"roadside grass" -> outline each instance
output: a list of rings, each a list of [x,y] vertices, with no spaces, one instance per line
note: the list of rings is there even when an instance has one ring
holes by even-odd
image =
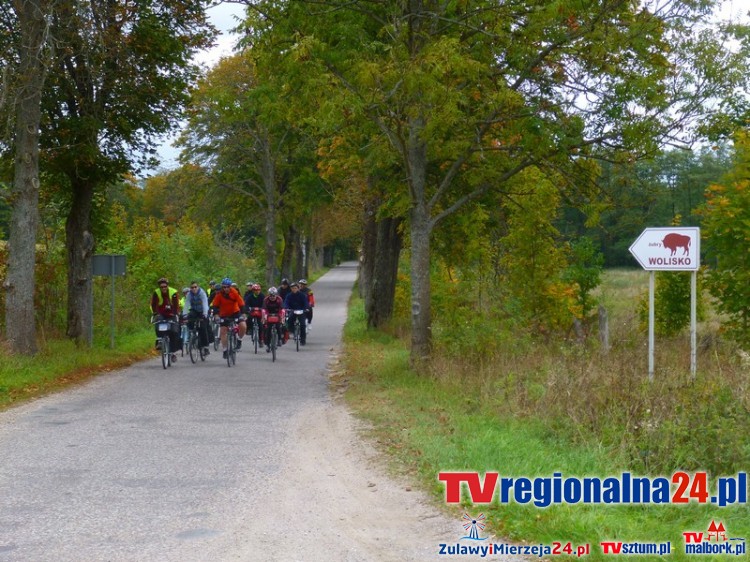
[[[492,471],[508,477],[549,477],[558,472],[565,477],[618,476],[627,470],[637,476],[668,477],[714,454],[729,454],[734,462],[744,463],[748,452],[743,433],[722,423],[728,416],[705,407],[691,423],[681,427],[666,415],[677,405],[689,410],[691,402],[709,398],[717,378],[713,364],[703,368],[706,384],[691,386],[685,378],[683,365],[665,351],[661,357],[660,385],[643,384],[645,351],[624,324],[622,350],[603,360],[571,348],[519,345],[523,353],[468,362],[459,357],[440,356],[429,375],[418,375],[409,368],[408,348],[402,339],[366,329],[361,301],[353,299],[345,332],[346,398],[356,413],[369,422],[371,439],[392,458],[394,471],[418,479],[437,501],[456,516],[458,539],[462,512],[487,514],[490,533],[519,543],[550,544],[554,541],[593,545],[589,560],[605,560],[598,542],[610,540],[651,543],[672,542],[671,560],[687,560],[682,532],[705,532],[712,520],[723,522],[730,537],[750,537],[750,509],[745,505],[720,508],[692,502],[688,505],[553,505],[545,508],[514,503],[470,504],[464,487],[461,506],[445,504],[445,485],[436,478],[441,471]],[[635,282],[614,276],[628,295],[615,316],[625,324],[632,321]],[[732,451],[707,447],[690,458],[691,447],[705,435],[708,441],[730,435]],[[714,355],[733,385],[747,376],[717,351]],[[670,466],[666,458],[673,451],[685,461]],[[744,404],[736,399],[728,410],[739,415]],[[725,474],[709,474],[709,493],[713,494],[716,476]],[[650,460],[653,450],[662,454],[660,463]],[[676,400],[662,398],[661,393],[677,394]],[[612,298],[622,304],[615,287]],[[719,559],[703,555],[704,560]]]
[[[4,350],[0,350],[0,411],[33,398],[52,393],[74,384],[84,382],[94,376],[117,369],[147,358],[153,355],[152,346],[154,337],[151,328],[121,335],[116,338],[114,349],[110,349],[109,337],[95,340],[93,348],[82,350],[69,340],[50,339],[43,342],[38,353],[30,357],[11,354]]]

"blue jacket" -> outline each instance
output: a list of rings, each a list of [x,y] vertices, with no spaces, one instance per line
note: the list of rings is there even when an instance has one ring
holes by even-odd
[[[190,291],[185,299],[185,308],[184,313],[187,314],[191,312],[199,314],[205,317],[207,316],[209,312],[208,299],[206,293],[202,288],[198,288],[197,292]]]
[[[288,294],[284,301],[284,308],[288,309],[297,310],[305,310],[309,308],[309,302],[307,297],[305,294],[298,291],[296,294],[292,292]]]

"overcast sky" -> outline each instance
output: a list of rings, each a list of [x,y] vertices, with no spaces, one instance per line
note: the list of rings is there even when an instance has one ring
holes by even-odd
[[[237,26],[237,18],[244,17],[244,6],[240,4],[224,3],[211,8],[207,12],[211,22],[221,33],[217,40],[216,46],[211,49],[202,52],[196,57],[196,61],[207,68],[214,66],[221,57],[230,55],[238,36],[228,31]],[[177,158],[180,152],[170,144],[177,138],[177,134],[165,140],[158,148],[158,155],[161,161],[161,169],[173,169],[178,167]]]

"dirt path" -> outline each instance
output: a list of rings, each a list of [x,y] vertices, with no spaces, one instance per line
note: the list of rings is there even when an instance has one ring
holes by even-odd
[[[275,481],[262,495],[266,506],[262,520],[251,520],[238,531],[241,546],[238,560],[257,561],[353,562],[366,561],[429,561],[456,558],[439,554],[441,543],[455,545],[465,533],[459,511],[454,518],[439,508],[427,495],[410,484],[389,474],[385,465],[386,459],[372,447],[362,435],[363,423],[353,417],[340,397],[305,409],[290,422],[289,439],[283,448],[290,452]],[[491,560],[517,561],[523,558],[495,556]],[[467,559],[480,559],[478,555]]]

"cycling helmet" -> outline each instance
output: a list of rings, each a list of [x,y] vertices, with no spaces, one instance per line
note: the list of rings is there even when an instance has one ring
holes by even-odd
[[[257,283],[256,283],[252,285],[252,290],[255,291],[260,291],[261,289],[261,285]]]
[[[189,287],[185,287],[182,289],[182,293],[185,294],[189,293],[190,291]]]
[[[164,277],[163,277],[159,279],[157,283],[159,285],[163,284],[163,283],[168,285],[168,280]]]
[[[301,279],[297,282],[301,285],[301,284],[305,284],[305,285],[307,284],[307,280],[305,279]]]
[[[276,287],[270,287],[268,290],[268,295],[271,296],[276,296],[278,293]]]
[[[289,283],[288,279],[285,278],[281,280],[281,284],[289,284]]]
[[[233,283],[231,279],[227,277],[227,278],[222,279],[221,284],[223,286],[231,286]]]
[[[299,287],[298,283],[295,282],[290,285],[291,288],[295,287],[299,288]]]
[[[232,282],[231,285],[232,287],[237,288],[238,286],[236,282]]]
[[[253,282],[252,281],[248,281],[246,284],[246,286],[252,288],[253,284]]]
[[[211,288],[212,287],[216,285],[216,281],[212,280],[211,281],[210,280],[208,284]]]

